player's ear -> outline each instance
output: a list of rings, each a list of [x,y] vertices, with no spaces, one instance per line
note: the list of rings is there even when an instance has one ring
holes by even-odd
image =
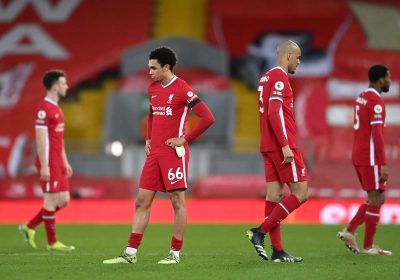
[[[164,68],[165,72],[166,71],[170,70],[170,65],[169,64],[165,64],[163,68]]]
[[[57,82],[53,83],[53,84],[51,88],[52,91],[57,91],[58,89],[58,82]]]

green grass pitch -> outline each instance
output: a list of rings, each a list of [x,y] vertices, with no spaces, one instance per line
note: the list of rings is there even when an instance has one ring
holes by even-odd
[[[28,279],[32,280],[41,279],[188,279],[292,279],[400,279],[400,226],[380,226],[374,242],[382,248],[393,251],[394,255],[387,257],[378,257],[353,255],[335,235],[342,226],[300,225],[282,225],[284,249],[293,255],[303,257],[303,263],[274,263],[261,260],[256,254],[254,248],[245,236],[246,231],[251,225],[188,225],[180,265],[163,266],[156,263],[168,254],[173,225],[156,225],[152,224],[148,227],[138,254],[138,263],[129,265],[104,265],[101,261],[117,256],[125,247],[131,229],[131,225],[57,225],[58,239],[66,244],[76,246],[76,251],[69,253],[47,252],[43,226],[38,227],[36,237],[38,249],[34,250],[25,243],[16,225],[0,225],[0,279]],[[361,247],[364,227],[359,227],[358,243]],[[266,251],[270,257],[269,237],[266,237]]]

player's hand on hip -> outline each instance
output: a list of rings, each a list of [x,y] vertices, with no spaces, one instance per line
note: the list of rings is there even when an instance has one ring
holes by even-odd
[[[40,179],[45,182],[51,181],[50,180],[50,171],[48,166],[42,166],[40,172]]]
[[[69,178],[73,175],[73,171],[72,167],[68,164],[67,164],[64,166],[64,170],[67,176],[67,178]]]
[[[184,137],[180,137],[182,138],[174,138],[168,139],[165,143],[168,147],[173,148],[182,146],[187,142]]]
[[[145,148],[145,152],[147,156],[150,154],[151,148],[151,140],[146,140]]]
[[[388,167],[383,165],[382,167],[381,165],[381,175],[379,179],[379,182],[386,182],[388,179],[389,174],[388,171]]]
[[[289,163],[291,163],[294,159],[294,155],[292,151],[288,145],[284,147],[283,146],[282,151],[284,159],[282,163],[284,164]]]

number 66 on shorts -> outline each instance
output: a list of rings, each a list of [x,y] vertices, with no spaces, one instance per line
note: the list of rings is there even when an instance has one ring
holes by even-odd
[[[171,153],[159,154],[150,154],[146,159],[140,181],[140,188],[156,191],[160,191],[164,192],[177,189],[187,189],[187,175],[189,156],[189,152],[180,158],[176,155],[175,151],[171,151]]]

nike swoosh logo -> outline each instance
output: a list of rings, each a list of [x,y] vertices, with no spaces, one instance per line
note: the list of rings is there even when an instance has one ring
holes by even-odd
[[[151,96],[151,98],[155,98],[157,96],[155,95],[156,96]]]
[[[181,180],[181,179],[177,180],[172,182],[171,180],[171,184],[174,184]]]

